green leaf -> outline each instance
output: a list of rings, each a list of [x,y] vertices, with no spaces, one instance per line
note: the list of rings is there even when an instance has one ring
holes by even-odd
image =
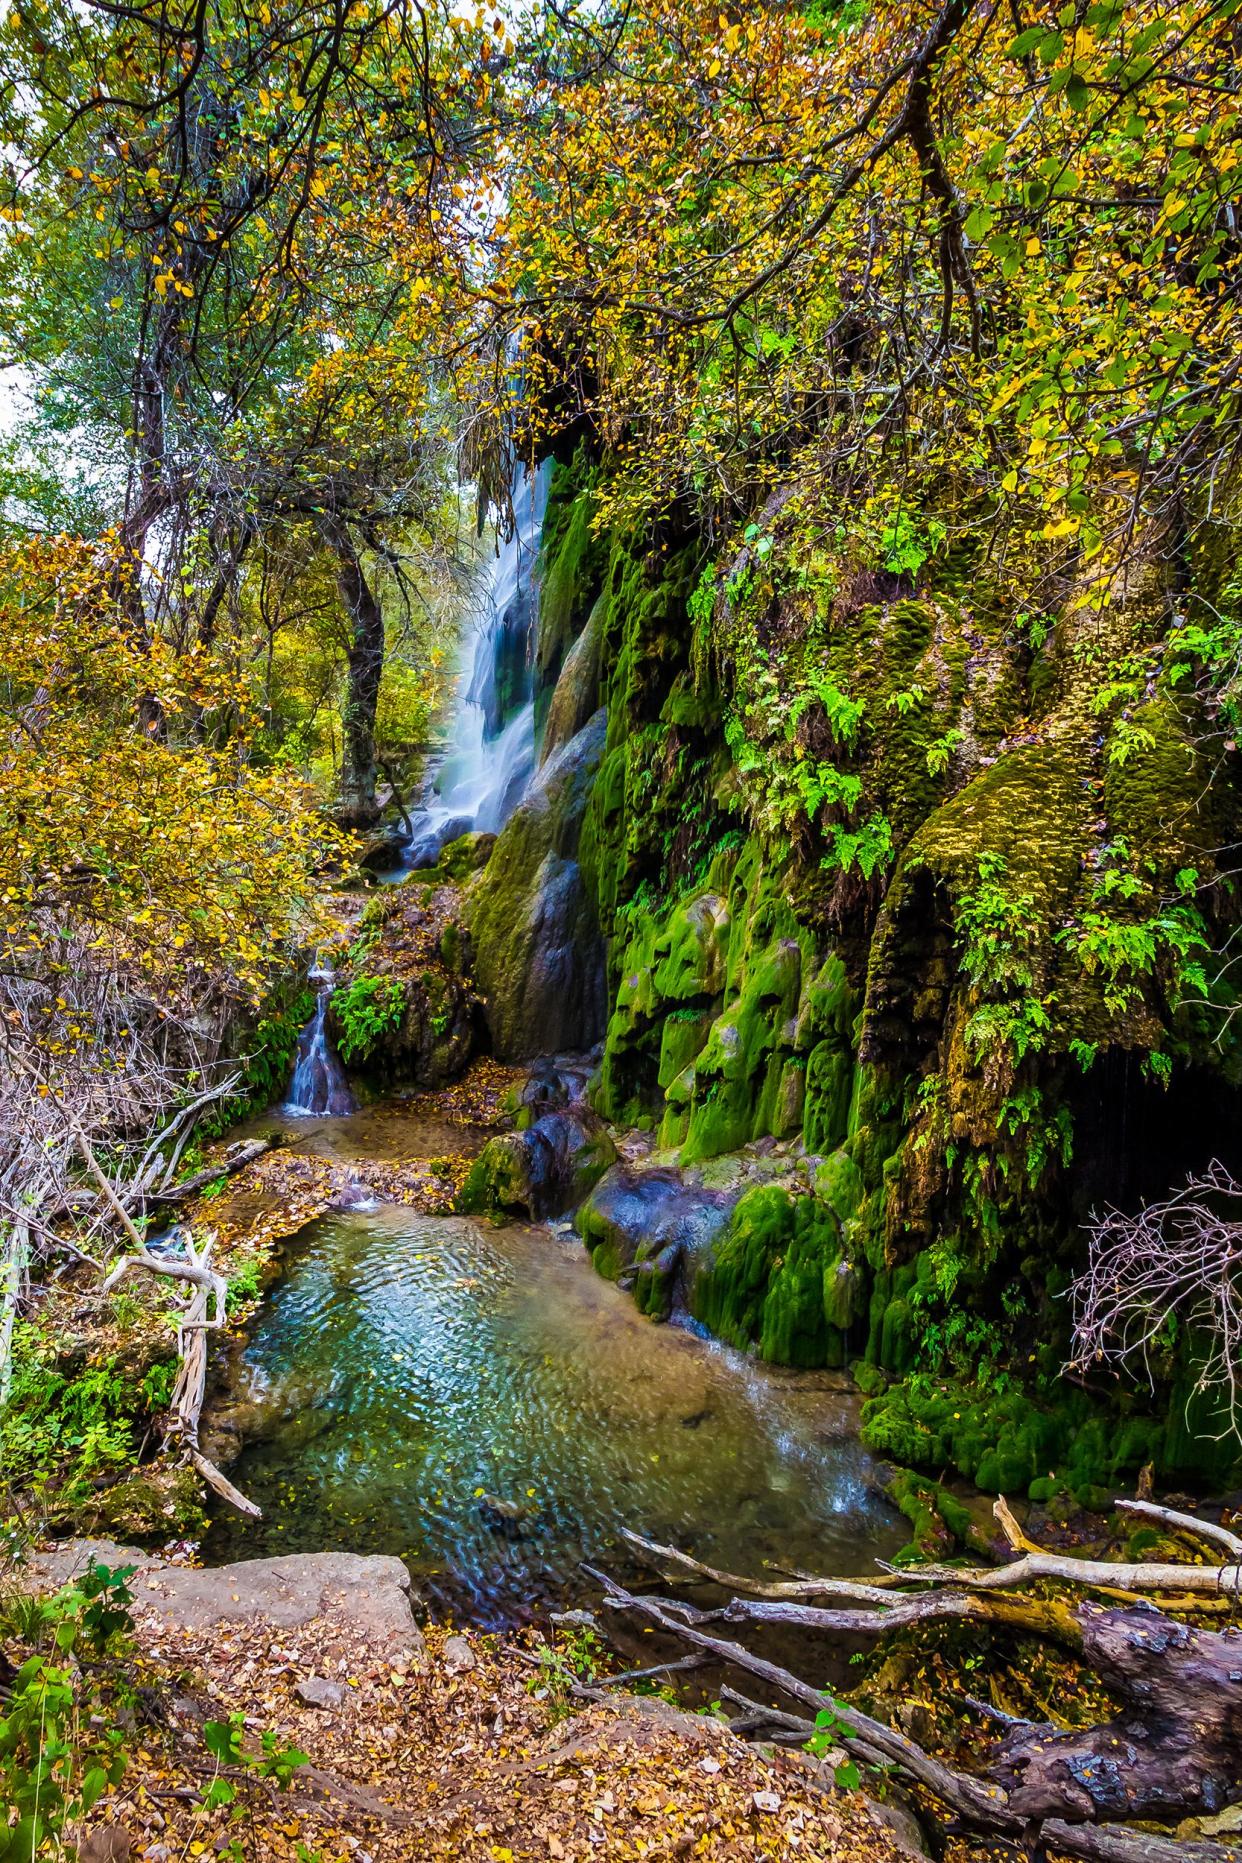
[[[221,1763],[233,1762],[240,1751],[242,1728],[234,1719],[228,1722],[208,1721],[203,1728],[203,1739],[208,1751]]]
[[[83,1779],[80,1792],[80,1800],[83,1813],[89,1811],[99,1799],[109,1783],[108,1773],[101,1767],[96,1766],[87,1771]]]

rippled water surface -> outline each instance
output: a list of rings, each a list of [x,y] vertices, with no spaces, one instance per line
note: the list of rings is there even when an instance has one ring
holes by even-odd
[[[873,1486],[873,1469],[854,1436],[854,1408],[825,1375],[771,1372],[689,1334],[644,1320],[627,1296],[595,1275],[577,1241],[526,1228],[489,1230],[459,1218],[430,1218],[389,1207],[326,1217],[304,1233],[257,1322],[242,1361],[240,1396],[254,1405],[250,1440],[231,1474],[265,1511],[261,1524],[218,1518],[207,1549],[213,1559],[339,1547],[404,1556],[422,1592],[466,1620],[492,1625],[524,1618],[548,1601],[589,1596],[581,1560],[633,1571],[617,1532],[623,1524],[684,1547],[714,1565],[755,1570],[764,1558],[822,1570],[861,1571],[907,1537]]]

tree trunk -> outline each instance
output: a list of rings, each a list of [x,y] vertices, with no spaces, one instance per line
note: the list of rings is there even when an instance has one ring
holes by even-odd
[[[1095,1727],[1062,1731],[1049,1726],[1022,1727],[1009,1734],[989,1775],[1006,1789],[1011,1809],[1028,1818],[1058,1817],[1089,1821],[1176,1818],[1217,1812],[1242,1795],[1242,1633],[1192,1629],[1151,1608],[1115,1610],[1084,1602],[1076,1612],[1083,1631],[1083,1657],[1092,1670],[1127,1706],[1116,1719]]]
[[[376,821],[379,811],[375,796],[377,767],[375,733],[377,708],[385,655],[385,629],[382,608],[369,584],[345,522],[327,517],[320,522],[321,536],[336,558],[338,586],[352,627],[348,660],[348,688],[343,718],[343,745],[338,817],[346,826],[365,827]]]

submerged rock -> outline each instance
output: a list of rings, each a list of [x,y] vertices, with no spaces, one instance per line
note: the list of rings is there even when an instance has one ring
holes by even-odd
[[[541,1116],[525,1130],[503,1134],[489,1141],[471,1168],[459,1197],[459,1208],[469,1213],[524,1214],[537,1221],[575,1208],[618,1156],[615,1144],[602,1122],[584,1106],[557,1109]]]
[[[515,1543],[529,1538],[538,1521],[539,1508],[513,1502],[491,1495],[483,1495],[478,1504],[478,1513],[485,1527],[496,1536]]]

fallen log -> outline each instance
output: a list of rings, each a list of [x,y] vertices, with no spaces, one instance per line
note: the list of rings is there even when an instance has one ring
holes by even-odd
[[[167,1187],[144,1193],[141,1201],[148,1205],[180,1203],[201,1189],[241,1170],[284,1142],[284,1133],[273,1132],[263,1137],[238,1146],[217,1163],[203,1168],[188,1178]]]
[[[1026,1817],[1068,1817],[1088,1821],[1182,1818],[1217,1812],[1242,1796],[1242,1633],[1198,1629],[1175,1621],[1151,1607],[1115,1611],[1087,1601],[1078,1608],[1084,1660],[1109,1691],[1126,1704],[1123,1714],[1093,1728],[1064,1730],[1045,1725],[1013,1729],[988,1772],[1007,1791],[1011,1805]]]
[[[1221,1564],[1092,1560],[1047,1553],[1025,1537],[1004,1500],[994,1510],[1016,1557],[995,1568],[928,1566],[887,1572],[878,1584],[800,1574],[793,1580],[740,1579],[629,1531],[626,1540],[659,1568],[752,1594],[703,1610],[676,1598],[636,1596],[600,1573],[608,1608],[641,1613],[693,1647],[768,1684],[801,1710],[774,1709],[727,1688],[721,1692],[745,1710],[742,1726],[790,1740],[814,1731],[814,1717],[830,1698],[803,1678],[708,1630],[718,1624],[780,1624],[814,1632],[872,1636],[941,1619],[973,1621],[1071,1645],[1122,1708],[1096,1727],[1072,1728],[1000,1718],[1007,1728],[980,1778],[948,1766],[907,1737],[846,1704],[832,1700],[833,1736],[861,1763],[890,1765],[929,1790],[975,1830],[1022,1839],[1032,1854],[1052,1850],[1098,1863],[1223,1863],[1237,1854],[1219,1843],[1181,1841],[1121,1827],[1136,1821],[1174,1821],[1218,1811],[1242,1798],[1242,1626],[1223,1631],[1184,1624],[1168,1613],[1177,1609],[1232,1611],[1242,1603],[1242,1540],[1227,1528],[1144,1501],[1122,1504],[1126,1510],[1221,1551]],[[1059,1592],[1065,1585],[1095,1592],[1098,1598],[1072,1602]],[[1177,1591],[1173,1601],[1134,1595]],[[1035,1583],[1041,1596],[1014,1596]]]

